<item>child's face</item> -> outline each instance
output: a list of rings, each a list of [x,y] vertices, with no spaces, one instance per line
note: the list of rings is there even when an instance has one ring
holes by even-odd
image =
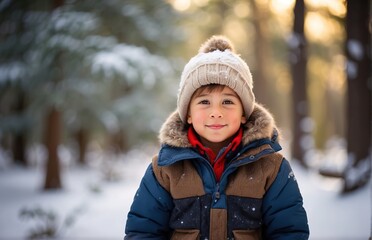
[[[243,113],[243,108],[240,100],[237,94],[229,87],[222,87],[224,88],[219,88],[213,91],[204,88],[201,92],[197,92],[193,96],[190,102],[187,122],[192,124],[196,132],[202,139],[214,144],[223,142],[230,139],[239,129],[242,123],[246,123],[246,119]]]

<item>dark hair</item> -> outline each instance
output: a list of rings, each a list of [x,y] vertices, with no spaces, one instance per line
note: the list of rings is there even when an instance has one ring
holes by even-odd
[[[211,93],[217,91],[223,91],[224,88],[227,87],[227,86],[219,84],[210,84],[202,86],[196,90],[193,94],[191,98],[198,96],[203,92]]]

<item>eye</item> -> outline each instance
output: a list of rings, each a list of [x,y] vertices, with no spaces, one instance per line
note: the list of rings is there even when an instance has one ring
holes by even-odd
[[[223,101],[223,104],[228,105],[234,104],[234,102],[232,100],[228,99],[227,99]]]
[[[205,105],[209,104],[209,101],[207,100],[202,100],[198,102],[198,104]]]

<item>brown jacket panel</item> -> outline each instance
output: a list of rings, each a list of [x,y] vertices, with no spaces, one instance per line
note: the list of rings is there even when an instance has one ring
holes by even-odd
[[[158,158],[156,155],[153,159],[153,171],[161,186],[165,188],[171,195],[173,199],[178,199],[197,196],[201,196],[205,194],[205,193],[201,177],[199,175],[190,161],[181,161],[176,163],[169,166],[159,167],[157,163]]]
[[[246,197],[257,198],[259,199],[262,198],[275,179],[280,167],[283,157],[280,153],[273,153],[257,161],[243,166],[229,177],[229,181],[228,185],[226,189],[226,195],[230,195]]]

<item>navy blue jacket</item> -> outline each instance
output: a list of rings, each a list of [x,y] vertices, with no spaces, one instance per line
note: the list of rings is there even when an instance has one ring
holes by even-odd
[[[306,213],[303,207],[303,200],[295,177],[288,161],[277,152],[282,149],[277,141],[277,136],[274,125],[261,129],[261,133],[252,138],[252,127],[246,126],[243,143],[241,147],[226,157],[229,162],[224,171],[219,182],[215,180],[213,169],[206,158],[188,144],[185,138],[185,129],[177,128],[180,124],[177,114],[173,114],[163,126],[161,130],[160,139],[163,144],[158,155],[153,160],[146,172],[135,195],[127,220],[125,231],[125,239],[240,239],[309,239],[309,230]],[[251,123],[271,119],[269,113],[257,105],[250,119]],[[175,132],[179,135],[168,135]]]

